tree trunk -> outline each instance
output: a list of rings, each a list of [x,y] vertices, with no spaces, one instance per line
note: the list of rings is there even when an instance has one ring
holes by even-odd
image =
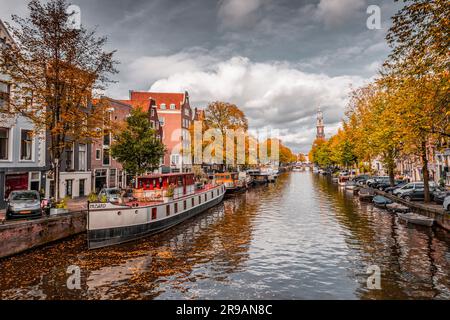
[[[388,172],[389,176],[390,186],[393,187],[395,186],[395,182],[394,169],[394,165],[390,163],[388,166]]]
[[[423,176],[424,188],[424,200],[425,204],[430,202],[430,197],[429,178],[428,165],[427,154],[426,143],[422,142],[421,158],[423,166],[422,167]]]
[[[55,202],[58,202],[60,199],[60,191],[59,187],[60,181],[60,171],[59,166],[60,162],[59,159],[55,159],[54,164],[54,172],[55,190]]]

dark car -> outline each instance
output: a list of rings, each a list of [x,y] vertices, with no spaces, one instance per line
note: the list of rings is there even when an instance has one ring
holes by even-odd
[[[388,193],[391,193],[392,194],[394,190],[395,190],[404,186],[408,184],[408,182],[406,181],[402,181],[402,182],[398,184],[393,187],[389,187],[391,186],[385,188],[384,191]]]
[[[402,186],[408,183],[402,180],[395,180],[394,183],[394,187],[391,187],[390,181],[384,181],[384,180],[374,184],[373,187],[379,190],[389,192],[389,190],[386,190],[391,188],[395,189]]]
[[[450,191],[448,191],[442,188],[438,188],[432,192],[432,200],[438,204],[443,204],[446,197],[450,196]]]
[[[360,185],[364,184],[370,177],[369,175],[359,175],[352,179],[354,182]]]
[[[6,219],[8,220],[15,219],[34,218],[38,218],[42,216],[42,211],[40,195],[37,191],[28,190],[26,191],[15,191],[11,192],[7,200]]]
[[[402,193],[400,196],[400,198],[401,198],[408,201],[419,200],[424,200],[425,196],[424,188],[422,187],[420,188],[415,188]],[[433,193],[435,190],[435,188],[434,187],[430,187],[430,193],[431,197],[433,197]]]

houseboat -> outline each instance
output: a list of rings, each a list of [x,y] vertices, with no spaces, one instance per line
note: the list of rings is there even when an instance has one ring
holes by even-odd
[[[214,179],[216,184],[225,186],[227,194],[231,194],[245,190],[247,187],[245,179],[239,179],[239,174],[236,172],[227,172],[223,173],[219,173],[215,174]]]
[[[180,223],[220,203],[223,199],[225,194],[225,185],[208,184],[201,186],[196,186],[193,173],[180,173],[178,174],[164,174],[139,177],[137,181],[138,188],[133,190],[133,197],[126,202],[123,198],[117,203],[102,203],[96,202],[88,204],[87,236],[89,249],[94,249],[132,241],[141,238],[163,231]]]

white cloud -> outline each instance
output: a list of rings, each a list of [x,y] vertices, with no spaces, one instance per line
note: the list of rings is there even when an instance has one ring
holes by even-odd
[[[261,7],[265,0],[222,0],[219,5],[218,14],[219,19],[223,27],[237,27],[241,26],[249,21],[249,17]]]
[[[171,75],[157,81],[151,86],[150,90],[168,92],[189,90],[192,105],[204,107],[208,102],[219,100],[235,103],[246,113],[253,129],[259,129],[267,127],[280,130],[281,137],[298,151],[307,152],[311,143],[314,138],[315,116],[318,106],[322,106],[327,123],[334,126],[341,120],[346,106],[351,84],[355,87],[361,85],[364,80],[357,76],[343,76],[331,77],[324,74],[306,73],[286,62],[272,62],[258,63],[244,57],[236,56],[227,60],[214,62],[213,64],[193,63],[188,54],[178,55],[166,57],[167,61],[175,60],[179,66],[185,67],[171,73]],[[158,70],[158,65],[152,62],[153,71],[157,74],[165,71]],[[186,58],[186,62],[177,60],[182,56]],[[165,70],[165,64],[161,64],[160,68]],[[204,56],[201,61],[209,60]],[[215,60],[211,57],[209,61]]]
[[[316,16],[317,18],[325,23],[325,26],[329,28],[341,25],[348,19],[354,17],[355,13],[362,9],[366,5],[365,0],[320,0],[320,1],[317,7]]]

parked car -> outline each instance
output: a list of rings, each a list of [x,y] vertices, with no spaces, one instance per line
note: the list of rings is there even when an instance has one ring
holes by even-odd
[[[120,202],[121,198],[121,190],[118,188],[105,188],[101,190],[98,195],[99,200],[106,198],[106,201],[111,203],[115,203]]]
[[[369,178],[370,180],[370,176],[368,175],[359,175],[354,178],[353,177],[353,181],[357,183],[358,184],[364,184]]]
[[[424,190],[423,183],[421,186],[417,185],[413,188],[408,190],[408,191],[404,192],[400,195],[400,199],[401,198],[408,201],[419,200],[424,200],[425,196],[425,192]],[[432,197],[435,189],[435,188],[436,187],[430,186],[430,190],[431,196]]]
[[[393,191],[393,195],[400,196],[404,193],[407,192],[408,192],[414,189],[423,189],[424,187],[424,183],[422,182],[411,182],[413,183],[409,183],[400,188],[398,188]],[[435,191],[433,190],[437,187],[435,183],[434,182],[430,182],[429,187],[430,185],[430,191]]]
[[[367,180],[366,183],[368,187],[374,187],[376,183],[385,182],[385,181],[389,182],[389,177],[387,176],[375,176],[377,177],[373,177]]]
[[[391,187],[390,181],[381,180],[380,182],[376,182],[376,183],[372,185],[372,187],[382,191],[386,191],[387,188],[394,188],[398,185],[404,183],[406,183],[402,180],[395,180],[394,183],[394,187]]]
[[[450,212],[450,196],[448,196],[444,199],[443,206],[444,210],[446,210]]]
[[[450,196],[450,191],[448,191],[442,188],[436,188],[432,193],[432,200],[438,204],[443,204],[446,197],[449,196]]]
[[[7,220],[29,218],[38,218],[42,216],[42,212],[41,201],[40,197],[39,192],[31,190],[26,190],[22,191],[15,191],[11,192],[7,200],[6,218]]]
[[[393,187],[389,187],[391,186],[385,188],[384,190],[385,192],[390,193],[392,194],[394,190],[401,188],[407,184],[409,183],[406,181],[402,181],[402,182],[398,184]]]

